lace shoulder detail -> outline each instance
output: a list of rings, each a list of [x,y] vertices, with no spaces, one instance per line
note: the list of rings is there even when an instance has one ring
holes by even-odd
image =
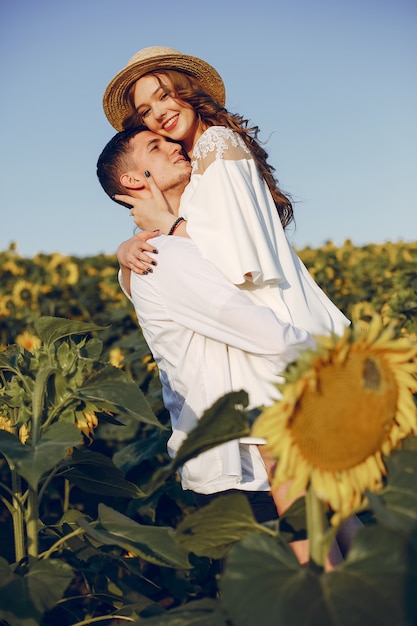
[[[230,128],[214,126],[206,130],[195,145],[192,158],[192,173],[203,174],[210,164],[216,160],[222,159],[227,160],[239,160],[251,158],[251,153],[239,135]]]

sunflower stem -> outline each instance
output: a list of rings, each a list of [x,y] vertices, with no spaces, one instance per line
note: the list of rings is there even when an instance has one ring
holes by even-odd
[[[21,505],[22,490],[21,489],[21,479],[17,472],[14,464],[11,460],[7,459],[10,468],[13,494],[12,507],[12,520],[14,533],[15,553],[15,560],[18,564],[25,556],[23,515]]]
[[[37,556],[41,559],[46,559],[50,557],[54,552],[56,552],[59,547],[67,542],[67,540],[77,536],[85,533],[85,529],[79,528],[74,531],[57,540],[53,546],[46,551]]]
[[[325,534],[328,527],[328,523],[323,506],[316,494],[311,485],[307,489],[306,499],[307,534],[309,543],[309,557],[312,562],[320,568],[324,569],[327,553],[325,538]]]
[[[38,518],[39,514],[38,499],[38,494],[36,490],[29,488],[26,516],[26,527],[28,547],[28,556],[38,557]]]

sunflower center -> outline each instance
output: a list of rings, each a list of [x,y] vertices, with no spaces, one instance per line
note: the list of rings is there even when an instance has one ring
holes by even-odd
[[[300,398],[290,424],[291,431],[300,452],[312,466],[328,471],[341,471],[354,467],[380,450],[394,423],[397,405],[397,382],[388,364],[382,357],[365,355],[359,352],[351,352],[343,364],[330,363],[322,367],[317,373],[317,389],[306,389]]]

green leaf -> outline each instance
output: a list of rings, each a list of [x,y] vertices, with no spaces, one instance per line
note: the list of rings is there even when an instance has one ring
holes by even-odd
[[[218,600],[210,599],[204,599],[191,602],[183,606],[171,610],[154,617],[146,618],[146,626],[227,626],[231,624],[227,619]],[[141,620],[133,623],[145,623]]]
[[[252,510],[246,497],[240,494],[228,494],[214,499],[211,503],[183,519],[176,529],[176,538],[179,544],[184,547],[187,551],[192,552],[198,556],[204,556],[215,559],[220,559],[225,557],[233,544],[249,534],[256,532],[260,533],[265,532],[264,527],[256,522]]]
[[[245,538],[231,549],[220,585],[222,603],[233,622],[242,626],[287,626],[289,622],[282,605],[288,600],[291,610],[293,605],[291,626],[307,626],[305,606],[310,597],[315,598],[319,593],[320,589],[315,577],[306,567],[302,569],[288,544],[279,538],[275,539],[264,535],[252,535]],[[299,592],[306,583],[306,596]]]
[[[59,373],[55,367],[49,366],[43,368],[37,372],[34,387],[32,394],[32,415],[33,427],[32,436],[33,444],[36,445],[40,436],[41,429],[42,415],[44,408],[45,401],[47,393],[47,384],[50,377]]]
[[[168,567],[176,569],[189,569],[191,566],[184,552],[175,541],[174,532],[171,528],[141,525],[111,508],[100,503],[99,508],[99,522],[104,530],[96,529],[91,526],[83,519],[78,519],[78,524],[94,539],[106,545],[116,545],[132,553],[149,562],[162,567]]]
[[[58,600],[60,600],[73,577],[74,573],[71,567],[64,561],[52,559],[46,560],[37,560],[30,564],[29,571],[25,578],[30,596],[33,603],[40,612],[44,612],[53,608]]]
[[[190,566],[188,559],[186,555],[175,540],[174,530],[170,528],[142,525],[103,504],[99,504],[99,520],[101,524],[107,531],[113,535],[132,542],[140,549],[146,560],[150,560],[150,556],[162,565],[164,563],[169,566],[187,570]]]
[[[238,439],[249,435],[250,433],[247,417],[243,410],[248,404],[248,396],[246,392],[240,391],[227,394],[214,403],[212,407],[205,411],[196,428],[191,431],[179,450],[176,459],[177,463],[182,465],[189,459],[213,447],[234,439]]]
[[[345,563],[327,577],[328,584],[323,593],[334,599],[333,603],[336,607],[342,626],[353,626],[355,617],[368,626],[397,626],[416,623],[417,615],[417,599],[415,593],[417,581],[417,555],[406,536],[381,526],[376,525],[361,529],[355,537]],[[349,622],[346,615],[348,611],[351,616]]]
[[[53,343],[62,338],[77,334],[78,335],[86,334],[91,332],[103,330],[111,326],[100,326],[90,322],[85,322],[69,320],[65,318],[61,318],[48,316],[44,316],[39,318],[35,319],[34,324],[35,328],[45,347],[49,348]]]
[[[113,461],[122,471],[126,473],[143,462],[154,458],[159,454],[163,454],[167,455],[167,440],[171,434],[167,431],[155,431],[144,439],[137,440],[130,444],[124,446],[113,455]]]
[[[417,436],[415,435],[411,435],[404,439],[403,442],[403,449],[408,449],[417,452]]]
[[[306,529],[307,525],[306,520],[306,500],[304,496],[297,499],[279,518],[279,530],[282,537],[283,538],[288,541],[294,541],[306,539]]]
[[[66,479],[79,487],[83,491],[99,495],[120,497],[123,498],[136,498],[141,497],[145,494],[133,483],[127,481],[124,475],[120,469],[116,467],[111,459],[104,455],[93,451],[74,448],[72,458],[69,462],[69,470],[65,475]]]
[[[94,432],[94,436],[95,440],[108,441],[110,446],[117,448],[116,443],[121,444],[127,441],[135,440],[137,435],[143,425],[134,419],[122,417],[117,418],[108,412],[101,411],[99,417],[99,423]],[[123,451],[125,447],[124,445],[120,447]],[[113,461],[116,463],[113,454]]]
[[[346,561],[327,574],[320,574],[310,569],[292,565],[279,544],[266,536],[251,535],[232,548],[221,583],[222,600],[228,613],[239,626],[292,626],[300,624],[304,626],[355,626],[359,624],[369,626],[411,626],[417,618],[417,603],[414,591],[417,581],[417,560],[415,552],[405,537],[390,530],[376,525],[362,529],[357,533]],[[268,607],[268,611],[263,611],[263,607]]]
[[[404,449],[395,452],[385,460],[388,472],[387,483],[383,490],[377,495],[369,493],[367,495],[375,515],[379,522],[388,526],[412,530],[416,528],[417,524],[417,451]]]
[[[10,361],[3,353],[0,353],[0,369],[13,372],[15,375],[19,371]]]
[[[75,390],[72,395],[79,399],[95,403],[102,408],[106,408],[109,410],[157,427],[161,429],[165,428],[160,422],[154,414],[144,394],[133,380],[123,371],[108,364],[100,373],[99,376],[93,376],[81,387]]]
[[[65,542],[65,547],[70,550],[76,557],[77,561],[88,561],[95,558],[99,559],[105,570],[104,562],[107,556],[100,550],[101,546],[95,547],[85,535],[79,536],[71,536],[71,533],[79,528],[78,520],[82,517],[87,523],[92,521],[90,517],[83,515],[77,509],[69,509],[54,527],[60,532],[56,534],[56,539],[62,539],[63,536],[67,535]],[[109,560],[114,560],[113,555],[109,555]],[[50,526],[48,531],[51,532]]]
[[[5,431],[0,431],[0,452],[6,455],[14,462],[18,474],[25,479],[33,490],[37,489],[39,482],[43,475],[57,465],[65,455],[68,449],[76,444],[80,443],[81,437],[80,431],[72,424],[59,422],[51,425],[46,431],[44,436],[37,445],[26,444],[22,445],[18,438]]]
[[[86,359],[94,361],[98,360],[103,350],[103,343],[100,339],[96,338],[92,338],[82,347],[80,349],[80,356],[84,359]]]
[[[195,428],[190,432],[178,451],[174,459],[164,467],[157,471],[150,482],[143,488],[149,494],[156,490],[165,483],[169,476],[175,472],[188,460],[213,447],[234,439],[238,439],[250,435],[250,430],[244,409],[248,403],[248,395],[244,390],[227,394],[214,403],[212,407],[206,410]]]
[[[28,572],[22,577],[12,572],[6,561],[0,558],[0,617],[8,622],[12,626],[39,626],[42,617],[46,611],[51,610],[62,597],[73,577],[74,573],[71,567],[63,561],[55,560],[35,560],[30,562]]]

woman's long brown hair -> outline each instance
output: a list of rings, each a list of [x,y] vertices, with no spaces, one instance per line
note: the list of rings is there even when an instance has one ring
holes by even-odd
[[[222,126],[227,127],[239,134],[255,160],[259,172],[268,185],[284,230],[294,219],[293,209],[291,199],[279,189],[277,180],[274,175],[275,168],[267,162],[268,154],[262,147],[258,139],[259,130],[258,126],[249,126],[249,121],[242,116],[229,112],[208,94],[202,87],[198,80],[183,72],[172,70],[165,70],[152,73],[168,93],[173,91],[173,97],[191,105],[200,119],[208,126]],[[125,129],[145,123],[136,110],[134,103],[134,83],[128,93],[128,100],[132,114],[125,118],[123,125]],[[166,76],[173,87],[163,83],[162,77]]]

